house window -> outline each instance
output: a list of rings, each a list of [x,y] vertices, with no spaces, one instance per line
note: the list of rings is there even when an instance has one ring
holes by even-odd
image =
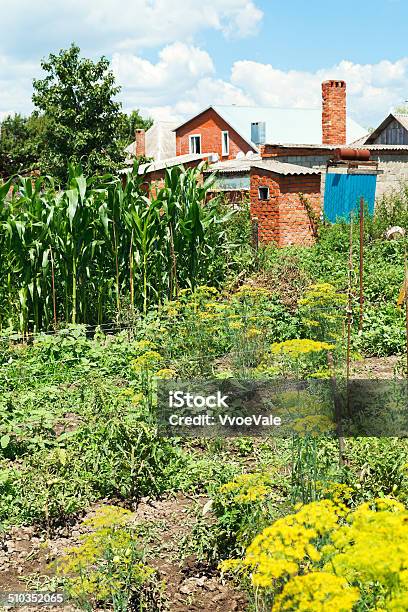
[[[201,135],[194,134],[189,136],[189,148],[190,154],[200,154],[201,152]]]
[[[269,199],[269,187],[265,187],[259,187],[258,190],[258,199],[264,201]]]
[[[222,134],[222,156],[228,156],[229,154],[229,132],[227,131],[223,131]]]

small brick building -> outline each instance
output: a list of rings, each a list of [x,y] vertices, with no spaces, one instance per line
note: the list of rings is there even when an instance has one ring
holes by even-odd
[[[321,175],[320,171],[280,162],[260,162],[260,164],[252,166],[250,172],[250,207],[251,217],[258,219],[259,240],[266,243],[274,241],[276,245],[281,247],[295,244],[307,246],[312,244],[316,236],[316,221],[320,217],[321,207],[320,187]]]
[[[218,191],[224,192],[229,200],[233,201],[233,193],[247,193],[249,197],[251,218],[257,218],[259,239],[263,243],[274,242],[279,246],[286,246],[294,244],[309,245],[313,243],[315,237],[316,221],[320,217],[321,203],[321,170],[283,162],[275,159],[264,160],[258,155],[250,159],[225,161],[210,165],[206,173],[216,172]]]

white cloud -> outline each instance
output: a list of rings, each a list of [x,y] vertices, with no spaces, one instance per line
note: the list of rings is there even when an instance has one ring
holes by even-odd
[[[141,47],[162,44],[176,39],[189,40],[196,32],[208,28],[219,30],[228,36],[241,37],[249,36],[255,33],[263,15],[262,11],[256,6],[252,0],[207,0],[203,3],[199,0],[183,0],[183,2],[174,2],[174,0],[137,0],[122,2],[115,0],[87,0],[80,5],[90,6],[86,21],[92,27],[104,31],[116,31],[127,34],[118,47],[133,48],[137,49]]]
[[[159,61],[155,64],[135,55],[115,53],[112,59],[112,68],[119,82],[123,87],[124,93],[127,99],[136,98],[139,105],[159,104],[169,102],[175,102],[180,93],[191,87],[204,76],[214,73],[215,69],[212,60],[207,52],[191,45],[178,42],[163,48],[159,55]]]
[[[283,71],[275,68],[271,65],[248,61],[238,61],[234,63],[231,73],[231,83],[256,100],[257,104],[290,107],[319,107],[321,103],[321,82],[326,79],[343,79],[347,82],[348,102],[348,111],[363,125],[377,123],[396,105],[400,104],[406,99],[408,90],[408,58],[403,58],[394,62],[384,60],[374,64],[358,64],[344,60],[334,66],[320,69],[314,72],[300,71]]]
[[[156,118],[180,120],[192,115],[211,104],[259,105],[281,107],[318,108],[321,104],[321,81],[334,78],[347,80],[348,112],[364,126],[377,125],[395,106],[404,102],[408,95],[408,58],[402,58],[394,62],[384,60],[374,64],[359,64],[344,60],[334,66],[320,69],[314,72],[290,70],[284,71],[267,64],[246,60],[236,61],[232,66],[229,81],[216,78],[213,62],[207,52],[194,46],[181,43],[175,43],[166,47],[160,52],[158,62],[154,64],[136,55],[118,53],[114,55],[113,65],[119,81],[123,88],[123,98],[127,109],[135,107],[141,108],[143,112]]]
[[[0,115],[2,119],[5,116],[16,112],[25,113],[30,112],[31,108],[31,101],[32,80],[39,75],[40,69],[38,64],[31,62],[17,61],[13,58],[11,58],[0,54]]]
[[[178,40],[191,43],[197,33],[213,28],[228,37],[246,37],[255,34],[264,14],[256,5],[254,0],[175,0],[69,0],[55,0],[51,2],[47,0],[15,0],[7,5],[7,24],[2,30],[0,49],[7,53],[11,50],[21,56],[27,53],[45,55],[50,51],[64,47],[74,39],[87,52],[111,54],[115,50],[139,51],[143,49],[162,46]]]

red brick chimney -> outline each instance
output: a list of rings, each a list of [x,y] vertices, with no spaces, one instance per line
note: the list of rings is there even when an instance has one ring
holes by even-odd
[[[135,153],[136,157],[145,156],[145,133],[144,129],[136,129],[135,134]]]
[[[346,83],[342,80],[327,80],[322,83],[322,144],[346,144]]]

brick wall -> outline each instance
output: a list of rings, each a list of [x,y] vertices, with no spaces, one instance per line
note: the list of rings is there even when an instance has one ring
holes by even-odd
[[[279,226],[280,222],[279,215],[279,205],[280,191],[279,176],[273,173],[253,168],[250,174],[250,211],[251,217],[257,217],[258,221],[258,235],[261,242],[268,243],[273,241],[279,244]],[[267,201],[259,200],[258,193],[258,189],[263,186],[269,188],[269,198]]]
[[[176,155],[189,154],[189,136],[196,134],[201,135],[201,153],[218,153],[220,159],[235,159],[238,152],[246,152],[253,150],[248,143],[223,120],[212,108],[199,115],[177,130],[176,135]],[[222,156],[222,131],[229,131],[229,156]]]
[[[330,80],[322,82],[322,144],[346,144],[346,85],[345,81],[337,80]]]
[[[316,216],[320,216],[321,203],[320,186],[320,175],[297,175],[285,176],[254,168],[251,172],[250,194],[251,206],[251,216],[258,218],[259,241],[266,243],[274,241],[278,246],[299,245],[310,245],[314,242],[313,223],[307,210],[305,203],[310,205]],[[269,187],[269,197],[267,201],[259,200],[258,189],[261,186]]]
[[[147,196],[151,195],[154,198],[160,189],[164,187],[165,169],[155,170],[156,171],[147,172],[145,176],[145,181],[143,184]],[[190,162],[184,163],[183,166],[185,169],[196,167],[200,164],[202,160],[196,160]],[[203,176],[201,173],[198,177],[198,182],[203,182]]]
[[[315,239],[314,232],[314,223],[306,207],[310,207],[316,219],[319,219],[321,210],[320,175],[306,175],[302,176],[294,175],[281,177],[280,186],[281,193],[279,205],[280,218],[279,229],[279,246],[285,246],[294,244],[299,245],[309,245],[313,244]]]
[[[146,152],[145,139],[145,130],[143,129],[136,129],[135,136],[135,151],[136,157],[140,157],[142,156],[144,157]]]

